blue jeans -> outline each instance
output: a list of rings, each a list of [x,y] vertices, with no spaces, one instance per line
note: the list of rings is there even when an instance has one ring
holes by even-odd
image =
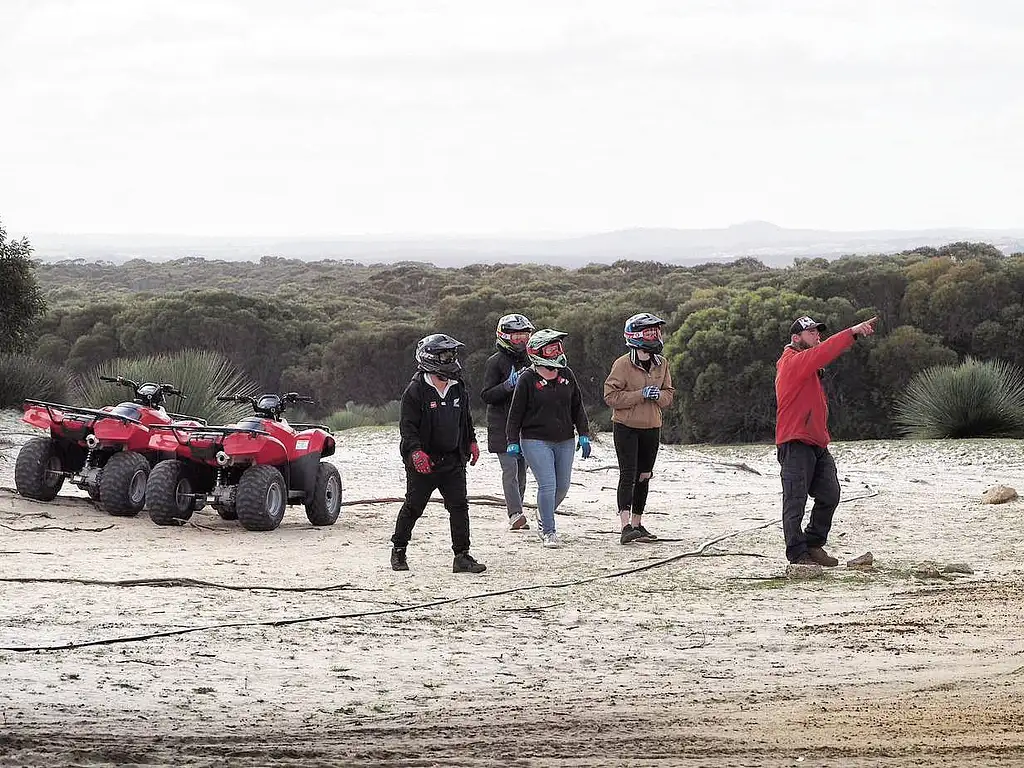
[[[527,464],[534,475],[537,485],[537,500],[543,533],[555,533],[555,512],[567,494],[570,484],[575,445],[574,439],[561,442],[553,442],[531,439],[522,439],[521,448]]]

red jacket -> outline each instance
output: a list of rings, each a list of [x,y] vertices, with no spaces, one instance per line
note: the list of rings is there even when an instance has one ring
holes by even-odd
[[[854,344],[853,330],[847,329],[833,335],[816,346],[805,350],[798,350],[790,345],[786,347],[777,363],[777,373],[775,382],[777,405],[776,444],[797,441],[826,448],[831,440],[827,427],[828,411],[827,399],[818,374],[819,370],[836,359]]]

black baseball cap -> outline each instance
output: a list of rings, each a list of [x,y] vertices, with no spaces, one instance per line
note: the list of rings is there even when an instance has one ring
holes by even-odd
[[[804,331],[810,330],[816,328],[821,332],[825,332],[826,328],[826,324],[817,322],[808,316],[803,316],[796,319],[791,326],[791,335],[797,335]]]

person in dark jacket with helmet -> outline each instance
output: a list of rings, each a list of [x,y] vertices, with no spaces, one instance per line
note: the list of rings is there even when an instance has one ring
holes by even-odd
[[[496,331],[496,352],[489,357],[485,365],[481,398],[486,403],[488,452],[496,454],[502,470],[502,486],[511,530],[525,530],[530,527],[523,511],[523,500],[527,482],[525,461],[522,454],[508,454],[505,430],[513,393],[521,371],[530,365],[525,348],[535,327],[523,314],[506,314],[498,320]]]
[[[562,546],[555,529],[555,512],[569,490],[575,444],[584,459],[589,458],[591,451],[588,420],[577,380],[568,365],[562,341],[568,334],[552,329],[542,329],[532,334],[527,345],[527,354],[532,365],[520,375],[514,391],[506,428],[507,450],[510,454],[523,454],[537,482],[538,532],[544,547],[555,548]],[[574,441],[576,432],[580,439]]]
[[[415,523],[422,516],[433,490],[439,490],[449,514],[455,573],[480,573],[487,569],[470,555],[470,528],[465,464],[475,465],[479,456],[467,389],[463,381],[459,352],[464,345],[446,334],[432,334],[418,341],[416,351],[417,371],[406,388],[401,400],[400,433],[400,451],[405,465],[407,488],[405,500],[399,512],[392,540],[391,566],[395,571],[408,570],[406,551]]]
[[[849,349],[857,338],[873,334],[876,317],[839,332],[822,341],[821,335],[826,325],[803,315],[791,325],[791,340],[778,360],[775,384],[777,403],[776,443],[783,489],[783,527],[788,562],[835,567],[839,561],[824,550],[835,510],[840,500],[840,489],[835,462],[828,449],[830,437],[827,427],[828,411],[826,395],[820,380],[823,368]],[[807,528],[802,527],[808,495],[814,499]]]
[[[662,329],[666,321],[650,313],[639,313],[626,320],[623,333],[628,352],[616,359],[604,384],[604,400],[612,408],[613,436],[619,468],[617,499],[621,528],[620,543],[651,542],[657,539],[642,523],[651,478],[659,447],[663,410],[671,406],[674,394],[668,363],[660,354],[663,350]]]

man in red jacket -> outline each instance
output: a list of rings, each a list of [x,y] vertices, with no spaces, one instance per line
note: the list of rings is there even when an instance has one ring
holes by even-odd
[[[873,334],[876,317],[837,333],[822,342],[821,335],[826,326],[804,315],[793,322],[790,341],[777,362],[776,390],[777,404],[776,442],[783,489],[783,527],[786,544],[786,555],[789,562],[834,567],[839,561],[824,550],[834,513],[840,499],[840,490],[835,463],[828,449],[830,437],[827,427],[828,409],[826,396],[820,380],[825,366],[832,362],[853,345],[856,338]],[[802,525],[808,495],[815,499],[806,531]]]

